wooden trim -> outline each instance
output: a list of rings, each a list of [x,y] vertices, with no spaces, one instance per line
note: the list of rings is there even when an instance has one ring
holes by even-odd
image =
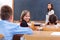
[[[12,23],[14,20],[14,0],[12,0],[12,8],[13,14],[13,18]]]

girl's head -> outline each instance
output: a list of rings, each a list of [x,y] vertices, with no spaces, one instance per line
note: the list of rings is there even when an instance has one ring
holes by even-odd
[[[49,3],[48,4],[48,11],[54,10],[53,9],[53,4]]]
[[[49,16],[49,21],[48,26],[50,22],[50,24],[55,24],[56,26],[57,22],[57,16],[53,14]]]
[[[23,21],[23,20],[27,22],[31,21],[30,20],[30,12],[27,10],[23,10],[21,14],[21,21]]]

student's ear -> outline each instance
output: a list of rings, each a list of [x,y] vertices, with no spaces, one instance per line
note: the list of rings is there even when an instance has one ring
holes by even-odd
[[[12,22],[13,22],[13,16],[10,16],[9,21]]]

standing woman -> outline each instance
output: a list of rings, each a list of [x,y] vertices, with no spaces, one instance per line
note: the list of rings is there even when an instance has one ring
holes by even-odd
[[[47,13],[48,13],[46,16],[46,23],[50,22],[48,20],[50,15],[54,14],[54,10],[53,5],[54,4],[48,3]]]
[[[47,12],[48,10],[48,15],[50,15],[54,14],[53,4],[49,3],[48,2],[48,7]]]

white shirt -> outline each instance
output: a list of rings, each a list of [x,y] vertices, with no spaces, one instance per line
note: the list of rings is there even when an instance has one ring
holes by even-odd
[[[54,10],[52,10],[48,12],[48,15],[46,15],[46,23],[48,23],[50,21],[48,20],[50,15],[54,14]]]
[[[54,14],[54,10],[52,10],[48,12],[48,15],[50,15]]]

